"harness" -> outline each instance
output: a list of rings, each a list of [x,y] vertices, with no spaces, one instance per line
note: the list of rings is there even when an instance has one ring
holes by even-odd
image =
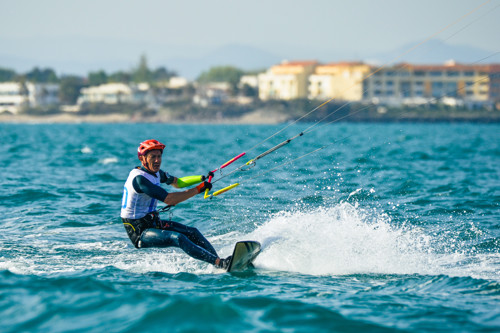
[[[130,239],[136,248],[140,248],[140,238],[142,233],[147,229],[155,228],[156,229],[161,229],[162,227],[160,217],[158,211],[154,211],[150,213],[139,219],[134,219],[122,218],[123,224]]]

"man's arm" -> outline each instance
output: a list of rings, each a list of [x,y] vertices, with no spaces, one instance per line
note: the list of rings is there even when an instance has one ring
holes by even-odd
[[[140,174],[133,179],[132,184],[135,190],[139,193],[144,193],[151,197],[160,201],[164,201],[168,194],[166,190],[161,187],[154,184],[145,177]]]
[[[154,198],[167,204],[167,205],[174,206],[179,203],[184,201],[192,197],[208,188],[210,189],[212,186],[209,182],[204,182],[195,187],[182,192],[175,192],[169,193],[161,187],[152,183],[146,178],[140,175],[134,178],[133,183],[134,189],[140,193],[144,193]]]
[[[210,190],[212,188],[212,184],[206,181],[202,183],[195,187],[182,192],[177,192],[169,193],[163,202],[168,205],[170,206],[174,206],[179,203],[184,201],[208,189]]]
[[[169,193],[163,201],[166,204],[170,206],[174,206],[181,202],[182,202],[194,196],[199,193],[197,189],[198,188],[192,188],[182,192],[173,192]]]

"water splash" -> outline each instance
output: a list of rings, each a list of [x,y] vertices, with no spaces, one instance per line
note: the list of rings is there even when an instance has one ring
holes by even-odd
[[[487,275],[491,277],[491,273],[480,256],[453,247],[454,240],[450,238],[448,243],[441,238],[437,239],[429,234],[423,229],[413,225],[394,226],[387,214],[371,212],[345,202],[328,208],[323,207],[308,212],[300,211],[279,213],[252,233],[249,238],[260,239],[263,244],[263,251],[256,261],[257,267],[273,270],[295,272],[314,275],[379,274],[415,274],[483,277]],[[472,266],[463,266],[464,261],[475,262]],[[437,241],[442,242],[436,246]]]

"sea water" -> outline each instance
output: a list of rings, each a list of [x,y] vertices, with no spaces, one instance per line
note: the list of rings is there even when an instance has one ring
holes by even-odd
[[[316,125],[312,130],[258,161],[253,168],[228,174],[250,159],[307,128],[312,124],[274,125],[70,124],[0,124],[0,209],[2,230],[0,234],[0,331],[5,332],[188,332],[395,332],[491,332],[500,330],[500,126],[496,124],[346,124]],[[178,249],[134,249],[119,218],[123,185],[131,169],[138,164],[136,150],[139,142],[153,137],[166,144],[162,168],[177,177],[206,173],[244,151],[248,154],[216,175],[215,191],[238,181],[242,185],[208,201],[200,195],[178,205],[163,216],[199,229],[213,244],[221,257],[229,256],[236,240],[257,240],[264,246],[253,271],[232,275],[191,258]]]

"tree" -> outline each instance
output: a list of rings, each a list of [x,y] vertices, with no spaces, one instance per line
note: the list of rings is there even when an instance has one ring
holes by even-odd
[[[17,73],[13,70],[4,68],[0,68],[0,82],[3,82],[12,81],[17,77]]]
[[[112,74],[108,76],[108,82],[112,82],[127,83],[131,81],[131,74],[123,71],[117,71],[119,72],[112,73]]]
[[[151,82],[152,80],[152,73],[149,69],[147,63],[147,59],[145,55],[141,55],[138,67],[133,71],[132,76],[133,81],[137,83],[144,82]]]
[[[108,83],[108,76],[105,71],[101,70],[100,71],[94,72],[89,72],[88,77],[88,82],[90,86],[95,86],[103,84]]]
[[[230,66],[219,66],[217,67],[212,67],[208,72],[204,72],[199,76],[197,80],[199,83],[220,82],[229,82],[234,92],[238,91],[237,90],[237,86],[239,82],[242,75],[244,75],[244,71],[234,67]]]
[[[84,87],[84,79],[78,76],[66,76],[60,79],[60,85],[59,96],[62,103],[69,104],[76,104],[77,99],[80,94],[80,90]]]
[[[29,81],[39,83],[54,83],[58,82],[58,78],[54,70],[49,68],[41,69],[37,67],[35,67],[29,72],[25,74],[26,80]]]
[[[169,71],[164,67],[159,67],[153,72],[152,73],[152,79],[155,81],[167,81],[171,78],[178,75],[177,74],[177,73],[173,71]]]

